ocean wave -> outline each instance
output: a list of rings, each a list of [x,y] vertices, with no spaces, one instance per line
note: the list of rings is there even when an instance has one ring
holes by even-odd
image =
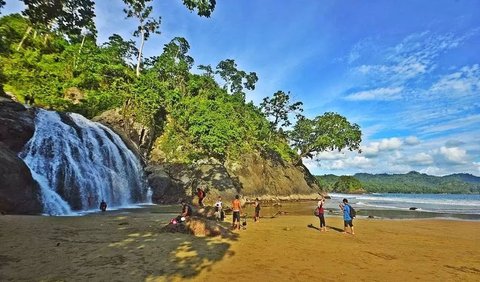
[[[391,196],[383,196],[386,194],[371,194],[359,195],[337,194],[331,194],[331,198],[345,198],[349,199],[349,202],[352,203],[368,201],[374,201],[395,202],[399,203],[422,204],[440,205],[445,206],[445,205],[454,206],[480,206],[480,200],[456,199],[447,199],[443,198],[435,199],[424,197],[418,194],[403,194],[399,197]],[[443,194],[438,196],[442,197]],[[408,196],[413,195],[410,197]]]

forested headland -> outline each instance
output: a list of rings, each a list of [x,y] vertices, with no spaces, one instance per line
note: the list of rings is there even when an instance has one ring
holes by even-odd
[[[476,193],[480,193],[480,178],[469,174],[453,174],[440,177],[420,173],[413,171],[406,174],[378,174],[358,173],[352,176],[344,176],[328,175],[316,176],[321,186],[328,191],[332,192],[349,193],[359,192],[376,193],[463,193],[467,194]]]
[[[266,98],[258,106],[246,100],[246,90],[254,90],[258,78],[256,73],[239,69],[234,59],[221,60],[216,66],[196,64],[189,54],[190,45],[186,38],[176,37],[163,47],[163,52],[155,56],[144,58],[143,49],[151,37],[158,36],[161,29],[161,19],[156,13],[150,0],[125,0],[125,17],[135,20],[139,27],[131,32],[135,38],[123,38],[117,34],[112,34],[106,43],[98,43],[93,0],[78,1],[65,0],[47,4],[41,1],[23,1],[27,8],[20,14],[3,15],[0,19],[0,82],[2,91],[7,92],[21,102],[48,109],[81,113],[90,119],[110,109],[120,109],[125,121],[124,127],[142,126],[138,137],[142,152],[147,157],[154,146],[161,148],[169,160],[179,161],[188,163],[205,157],[213,157],[222,160],[250,151],[260,150],[277,153],[284,161],[293,164],[300,163],[303,157],[310,157],[316,152],[333,149],[358,150],[361,140],[361,132],[358,125],[350,123],[346,118],[336,113],[329,112],[310,119],[302,115],[302,103],[290,101],[289,91],[280,90],[275,93],[265,93]],[[201,16],[209,17],[214,10],[216,1],[185,1],[185,7]],[[193,73],[194,66],[201,70],[200,74]]]

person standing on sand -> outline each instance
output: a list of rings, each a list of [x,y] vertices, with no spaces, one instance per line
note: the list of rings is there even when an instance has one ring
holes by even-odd
[[[318,215],[320,222],[320,231],[327,231],[326,229],[326,225],[324,215],[324,209],[323,205],[325,201],[325,198],[322,198],[322,200],[318,201],[317,207],[318,211]]]
[[[199,200],[198,201],[200,207],[204,207],[203,200],[205,197],[205,190],[199,187],[198,189],[197,187],[197,195]]]
[[[216,203],[215,204],[215,216],[217,220],[223,221],[223,202],[222,204],[221,196],[218,196],[218,199]]]
[[[348,205],[348,201],[345,197],[343,200],[343,204],[340,204],[339,206],[343,213],[344,223],[344,231],[343,233],[347,234],[347,228],[349,225],[351,232],[351,234],[354,235],[353,219],[350,215],[350,210],[351,208],[349,204]]]
[[[232,227],[234,231],[237,227],[237,229],[240,230],[240,215],[242,210],[241,209],[241,204],[239,198],[241,196],[237,195],[236,195],[234,200],[232,202],[233,220]]]
[[[259,221],[259,213],[261,208],[260,203],[258,198],[257,197],[254,203],[255,210],[254,221],[257,222]]]

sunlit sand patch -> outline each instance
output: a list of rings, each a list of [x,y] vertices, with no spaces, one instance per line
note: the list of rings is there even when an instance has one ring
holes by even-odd
[[[120,242],[117,242],[109,244],[109,247],[122,247],[126,246],[131,243],[135,241],[136,240],[132,238],[128,238]]]

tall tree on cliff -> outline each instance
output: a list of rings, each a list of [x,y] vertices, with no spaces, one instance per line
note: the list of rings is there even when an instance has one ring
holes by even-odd
[[[191,11],[197,10],[196,11],[199,16],[210,17],[211,14],[215,8],[216,4],[216,0],[182,0],[184,5]]]
[[[26,9],[21,13],[29,20],[30,24],[25,32],[21,41],[17,47],[17,51],[21,48],[25,40],[33,29],[47,32],[52,30],[54,26],[56,26],[56,30],[64,34],[68,35],[70,39],[78,38],[83,28],[89,30],[92,34],[96,34],[94,19],[95,15],[94,10],[94,2],[91,0],[22,0],[26,6]],[[48,37],[48,32],[45,36],[45,43]]]
[[[145,43],[149,38],[151,34],[160,34],[159,28],[160,26],[161,19],[159,16],[158,20],[150,16],[153,10],[153,7],[147,4],[153,0],[123,0],[127,6],[124,10],[127,18],[134,18],[138,20],[138,25],[137,30],[132,34],[136,37],[140,37],[140,45],[138,49],[139,50],[137,58],[136,74],[138,78],[140,75],[140,70],[142,62],[143,49]]]
[[[289,137],[293,147],[297,150],[298,154],[296,161],[297,165],[303,157],[307,157],[312,158],[317,153],[328,150],[338,150],[347,149],[351,151],[356,150],[360,151],[359,149],[361,141],[361,130],[357,124],[352,124],[344,117],[336,113],[328,112],[320,116],[316,117],[312,120],[305,117],[300,118],[295,125],[292,131],[289,132]]]
[[[246,72],[237,68],[237,65],[233,59],[227,59],[222,61],[217,65],[215,73],[219,75],[225,82],[223,88],[232,94],[240,97],[243,102],[245,98],[243,91],[244,87],[249,90],[255,90],[255,83],[259,80],[255,72],[246,73]]]
[[[295,113],[298,119],[300,116],[300,112],[303,112],[302,105],[304,104],[301,102],[290,103],[290,92],[286,93],[282,91],[277,91],[272,98],[268,97],[265,97],[260,105],[260,109],[264,112],[267,117],[271,117],[274,121],[271,121],[272,127],[276,129],[280,124],[280,127],[287,127],[292,124],[289,119],[288,115],[291,113]]]

